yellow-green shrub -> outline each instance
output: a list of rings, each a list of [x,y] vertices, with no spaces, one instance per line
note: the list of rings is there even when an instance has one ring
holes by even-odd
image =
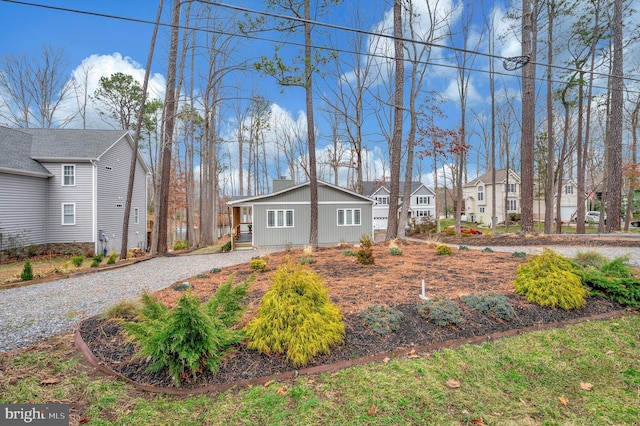
[[[452,250],[450,246],[446,244],[441,244],[436,247],[436,253],[439,255],[450,255],[452,254]]]
[[[252,270],[257,272],[266,270],[267,264],[265,260],[260,258],[256,258],[258,259],[252,259],[250,263],[250,267]]]
[[[272,285],[261,300],[256,317],[247,326],[248,348],[267,353],[286,354],[287,359],[295,366],[304,366],[317,354],[329,353],[332,346],[340,344],[344,341],[345,328],[339,308],[332,304],[327,295],[327,288],[321,277],[306,266],[289,262],[281,267],[274,273]]]
[[[555,308],[559,307],[566,310],[583,307],[586,303],[585,298],[589,291],[582,285],[582,281],[575,266],[567,259],[548,249],[544,249],[542,254],[534,257],[518,267],[514,284],[516,293],[526,297],[528,301],[544,306]]]

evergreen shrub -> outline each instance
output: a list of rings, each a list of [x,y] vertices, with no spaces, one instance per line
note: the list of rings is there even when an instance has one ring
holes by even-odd
[[[462,322],[462,316],[459,308],[453,301],[443,297],[436,297],[438,298],[431,299],[422,304],[417,307],[420,316],[431,321],[435,324],[441,326],[446,326],[452,324],[456,325]]]
[[[470,307],[478,310],[487,315],[509,321],[513,319],[514,315],[514,311],[512,307],[509,303],[505,295],[492,292],[480,294],[474,294],[474,293],[461,297],[461,300]]]
[[[27,260],[24,265],[23,270],[21,273],[21,280],[24,281],[28,281],[33,279],[33,271],[31,263]]]
[[[363,234],[360,239],[360,248],[356,254],[358,262],[363,265],[371,265],[375,263],[373,252],[372,242],[368,234]]]
[[[107,261],[107,264],[112,265],[110,264],[115,264],[117,260],[118,256],[115,252],[111,252],[111,253]]]
[[[528,301],[543,306],[568,310],[585,306],[586,302],[585,298],[589,293],[582,283],[580,272],[576,266],[567,259],[545,248],[542,254],[531,258],[517,268],[514,284],[516,293],[526,297]]]
[[[332,304],[328,298],[326,285],[321,277],[308,267],[289,262],[274,272],[273,283],[261,300],[256,317],[251,320],[246,328],[248,339],[247,347],[265,353],[286,354],[286,358],[296,367],[304,366],[316,355],[330,352],[330,347],[343,343],[345,334],[345,326],[339,308]]]
[[[450,246],[446,244],[441,244],[436,247],[436,254],[439,255],[450,255],[452,254],[452,250]]]
[[[360,317],[375,333],[382,335],[386,335],[398,329],[401,323],[403,316],[402,312],[386,305],[375,304],[370,306],[361,312]]]
[[[83,256],[73,256],[71,260],[72,264],[76,267],[81,267],[84,261],[85,257]]]
[[[266,269],[267,265],[266,261],[264,259],[258,258],[256,259],[252,259],[250,262],[250,266],[251,270],[258,272],[264,271]]]
[[[599,269],[592,267],[585,268],[582,273],[582,279],[584,284],[591,288],[593,293],[609,298],[627,306],[634,307],[640,307],[640,278],[636,276],[634,269],[628,263],[628,258],[624,257],[619,257],[605,264]]]

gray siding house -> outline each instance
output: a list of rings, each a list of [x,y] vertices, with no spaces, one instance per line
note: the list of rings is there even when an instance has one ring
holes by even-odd
[[[18,234],[28,245],[54,244],[67,251],[119,252],[122,241],[122,226],[131,157],[134,153],[132,137],[125,131],[103,130],[32,129],[11,129],[0,126],[0,232],[7,238]],[[147,175],[148,169],[141,155],[137,153],[138,157],[128,239],[129,248],[146,248]]]
[[[232,227],[234,231],[233,248],[238,249],[244,245],[254,247],[279,246],[302,246],[308,243],[310,232],[310,216],[311,212],[309,182],[294,186],[292,181],[275,181],[274,186],[274,193],[234,200],[227,203],[233,210]],[[342,242],[358,243],[363,233],[373,237],[372,210],[373,200],[369,198],[322,181],[318,181],[318,245],[334,245]],[[251,229],[247,232],[249,223],[251,223]]]
[[[408,220],[420,221],[424,218],[435,218],[435,202],[436,196],[433,190],[418,181],[410,181],[411,192],[408,209]],[[376,230],[386,230],[388,224],[390,193],[387,182],[382,181],[363,181],[364,194],[374,199],[376,203],[373,207],[373,225]],[[403,194],[405,182],[400,180],[399,208],[404,203]]]

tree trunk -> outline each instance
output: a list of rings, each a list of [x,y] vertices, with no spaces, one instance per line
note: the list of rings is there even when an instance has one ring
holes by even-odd
[[[535,109],[535,57],[533,53],[533,45],[535,41],[532,37],[535,25],[531,8],[530,0],[522,0],[522,55],[529,55],[531,62],[522,67],[522,120],[521,143],[521,209],[522,213],[521,217],[522,233],[528,233],[533,232],[533,221],[534,165]]]

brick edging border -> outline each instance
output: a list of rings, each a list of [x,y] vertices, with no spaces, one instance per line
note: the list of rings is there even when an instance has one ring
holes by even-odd
[[[84,356],[90,364],[106,375],[113,376],[124,380],[138,389],[149,392],[176,395],[186,395],[216,392],[221,392],[234,388],[247,387],[253,385],[261,385],[273,381],[281,381],[296,378],[303,375],[311,375],[338,371],[350,367],[399,356],[408,355],[410,351],[421,352],[428,352],[445,348],[459,346],[463,344],[478,344],[489,341],[513,336],[524,333],[562,327],[583,322],[615,318],[620,317],[629,310],[624,309],[594,315],[557,322],[542,324],[474,337],[453,340],[426,345],[416,346],[409,349],[401,349],[334,363],[280,373],[272,375],[222,384],[196,388],[183,389],[177,388],[167,388],[141,384],[124,376],[98,360],[82,338],[80,327],[84,321],[77,326],[74,339],[75,346]]]

